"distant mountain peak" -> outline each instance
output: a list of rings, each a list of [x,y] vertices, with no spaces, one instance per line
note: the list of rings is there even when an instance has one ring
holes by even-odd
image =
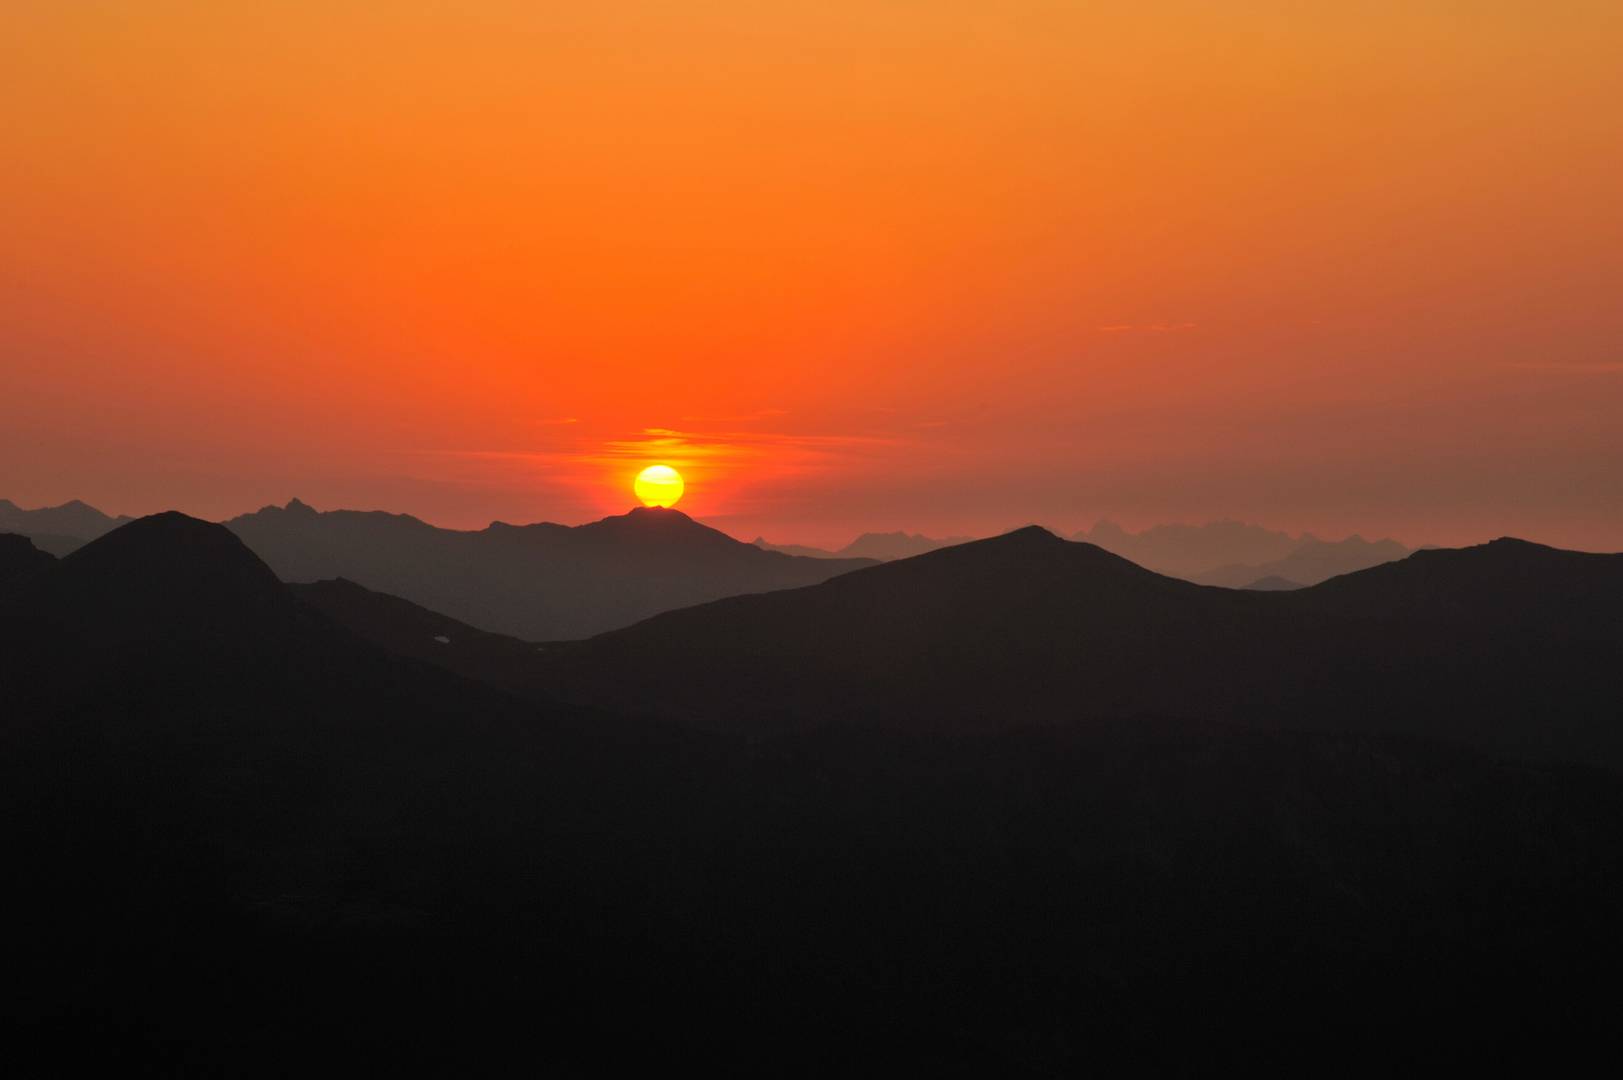
[[[637,506],[620,515],[611,515],[597,521],[578,526],[580,530],[613,534],[634,534],[656,529],[669,532],[676,531],[683,533],[713,533],[724,535],[696,521],[681,511],[663,507]]]
[[[693,519],[683,512],[668,507],[652,506],[637,506],[630,509],[623,517],[634,520],[677,520],[691,522]]]
[[[44,538],[61,553],[103,534],[130,519],[126,517],[113,518],[77,499],[55,506],[25,510],[9,500],[0,499],[0,530]]]
[[[632,623],[662,611],[730,596],[808,585],[868,564],[863,560],[818,561],[791,558],[748,545],[675,509],[639,507],[578,526],[544,522],[520,525],[496,522],[477,530],[439,528],[414,517],[377,510],[328,509],[317,514],[295,498],[286,507],[268,506],[225,523],[286,582],[306,583],[340,576],[471,625],[537,641],[582,637]]]
[[[312,516],[318,514],[315,509],[298,498],[294,497],[282,508],[288,513]]]
[[[1546,545],[1511,536],[1501,536],[1481,546],[1491,549],[1531,551],[1553,551],[1558,549]]]
[[[1007,544],[1065,544],[1064,540],[1048,529],[1038,525],[1033,524],[1014,529],[991,540]]]
[[[1440,562],[1459,562],[1463,560],[1488,558],[1501,560],[1508,559],[1516,560],[1554,556],[1582,555],[1583,553],[1567,552],[1542,544],[1510,536],[1502,536],[1486,542],[1457,549],[1441,548],[1429,548],[1416,551],[1411,557],[1419,556],[1424,559]]]

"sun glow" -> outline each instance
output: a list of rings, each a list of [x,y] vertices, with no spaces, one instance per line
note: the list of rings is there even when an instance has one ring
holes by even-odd
[[[635,493],[645,506],[671,507],[683,496],[685,486],[680,474],[673,468],[663,464],[646,467],[637,477],[634,484]]]

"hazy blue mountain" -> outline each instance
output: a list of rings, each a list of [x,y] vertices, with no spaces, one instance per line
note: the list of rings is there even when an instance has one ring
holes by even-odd
[[[1243,589],[1264,578],[1281,578],[1299,585],[1311,585],[1335,576],[1404,557],[1411,549],[1393,540],[1367,541],[1356,535],[1340,541],[1323,541],[1307,533],[1300,537],[1236,521],[1220,521],[1199,525],[1159,525],[1134,534],[1106,520],[1075,535],[1073,539],[1094,544],[1156,572],[1204,584]]]
[[[752,541],[753,545],[764,550],[776,552],[792,556],[823,559],[830,559],[838,557],[834,551],[807,545],[785,544],[774,544],[767,541],[764,537],[759,536]]]
[[[1287,591],[1302,588],[1302,584],[1277,576],[1267,576],[1252,582],[1243,588],[1255,591]]]
[[[844,547],[835,551],[800,545],[777,545],[769,543],[762,537],[757,537],[753,544],[764,549],[795,555],[818,558],[847,559],[869,559],[882,562],[905,558],[946,547],[968,542],[971,538],[965,537],[932,538],[924,535],[898,531],[885,533],[867,532],[862,534]]]
[[[1191,578],[1199,583],[1232,588],[1247,588],[1249,583],[1265,578],[1278,578],[1304,585],[1314,585],[1333,577],[1401,559],[1410,554],[1410,549],[1393,540],[1368,541],[1355,535],[1340,541],[1323,541],[1311,536],[1304,537],[1288,555],[1274,561],[1257,564],[1223,566]]]
[[[1076,534],[1073,539],[1094,544],[1149,569],[1171,576],[1186,578],[1229,564],[1273,561],[1290,553],[1300,541],[1285,533],[1235,521],[1219,521],[1201,525],[1167,524],[1132,533],[1109,521],[1102,520],[1089,529]]]
[[[792,557],[742,543],[675,510],[643,508],[576,528],[548,523],[518,526],[497,522],[477,532],[440,529],[407,515],[341,510],[321,513],[296,499],[284,507],[268,507],[225,523],[285,581],[304,582],[341,578],[410,601],[478,628],[534,641],[582,637],[630,624],[655,613],[723,597],[810,584],[871,563],[863,560],[822,560]]]
[[[37,547],[59,557],[131,520],[127,517],[111,517],[79,500],[73,500],[60,506],[28,510],[19,507],[9,500],[0,499],[0,531],[24,535],[33,539]]]

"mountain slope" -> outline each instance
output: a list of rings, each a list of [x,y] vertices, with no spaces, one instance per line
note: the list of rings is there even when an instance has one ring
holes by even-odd
[[[818,586],[758,597],[742,597],[664,615],[625,630],[557,647],[535,659],[556,691],[569,699],[739,730],[768,730],[838,721],[918,729],[996,730],[1013,723],[1064,724],[1154,714],[1278,727],[1379,731],[1447,737],[1500,752],[1623,764],[1622,556],[1578,556],[1518,543],[1427,553],[1307,589],[1275,592],[1216,589],[1156,575],[1097,548],[1027,530],[853,573]]]
[[[303,595],[415,650],[424,631],[500,648],[505,644],[343,582],[292,590],[222,527],[168,514],[134,523],[35,575],[0,604],[0,841],[10,878],[3,911],[13,927],[0,1025],[12,1066],[40,1073],[79,1064],[146,1072],[287,1072],[309,1063],[493,1072],[513,1053],[567,1074],[665,1067],[674,1055],[718,1071],[824,1075],[842,1069],[1052,1075],[1110,1064],[1177,1072],[1255,1061],[1263,1037],[1272,1062],[1321,1065],[1327,1039],[1344,1062],[1373,1030],[1422,1033],[1458,1060],[1485,1024],[1507,1033],[1490,1048],[1501,1064],[1521,1048],[1542,1062],[1612,1031],[1611,1000],[1589,990],[1620,958],[1616,905],[1623,896],[1623,787],[1607,773],[1514,764],[1410,739],[1262,731],[1149,719],[962,736],[873,726],[735,739],[534,705],[369,645],[297,597]],[[1271,599],[1165,580],[1096,549],[1030,531],[852,574],[805,590],[729,600],[644,623],[638,641],[661,624],[696,630],[717,610],[741,616],[723,664],[773,625],[754,610],[818,609],[793,653],[821,665],[849,631],[911,663],[966,628],[1011,636],[1035,612],[1060,636],[1137,609],[1161,632],[1202,610],[1264,609]],[[1403,617],[1377,589],[1352,619]]]
[[[483,631],[399,598],[376,592],[344,579],[289,585],[294,596],[362,639],[396,655],[421,661],[479,681],[534,694],[536,687],[523,676],[540,647],[517,639]]]
[[[676,511],[643,508],[576,528],[544,523],[519,527],[497,522],[478,532],[445,531],[404,515],[342,511],[319,513],[295,499],[284,508],[269,507],[225,523],[285,581],[304,582],[343,577],[370,589],[397,596],[485,630],[537,641],[585,636],[629,624],[659,612],[727,596],[812,584],[868,563],[794,558],[741,543]]]
[[[625,630],[551,650],[540,659],[554,679],[580,698],[707,722],[815,723],[824,718],[890,718],[901,727],[997,727],[1082,710],[1113,714],[1173,707],[1228,662],[1264,647],[1262,643],[1222,633],[1240,610],[1266,617],[1263,595],[1209,589],[1152,573],[1092,545],[1068,543],[1035,526],[1007,534],[856,572],[813,587],[756,597],[739,597],[664,615]],[[1162,646],[1196,627],[1208,628],[1214,646],[1192,660]]]
[[[32,575],[54,564],[55,558],[50,554],[37,548],[28,537],[16,534],[0,533],[0,589],[9,583]]]
[[[164,640],[183,633],[220,645],[234,635],[218,636],[228,629],[252,627],[256,638],[270,639],[284,632],[297,607],[275,576],[228,531],[173,512],[146,517],[115,530],[60,560],[51,572],[31,578],[17,593],[13,604],[94,644]]]

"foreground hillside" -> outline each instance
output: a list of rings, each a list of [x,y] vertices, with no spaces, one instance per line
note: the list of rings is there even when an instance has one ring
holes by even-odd
[[[527,663],[545,667],[545,684],[569,699],[729,730],[792,729],[838,721],[911,730],[997,730],[1013,725],[1069,725],[1092,720],[1160,715],[1293,729],[1349,730],[1446,737],[1502,753],[1623,765],[1623,557],[1564,552],[1510,539],[1461,550],[1432,550],[1303,590],[1268,592],[1203,587],[1149,572],[1090,544],[1066,542],[1038,528],[1028,529],[845,575],[815,587],[724,601],[662,615],[631,628],[550,649]]]
[[[1623,787],[1613,772],[1510,761],[1410,736],[1248,729],[1206,719],[1139,717],[1030,728],[1012,703],[994,726],[954,733],[895,715],[879,661],[837,688],[844,725],[729,734],[553,704],[539,685],[514,693],[421,662],[450,655],[470,670],[531,648],[349,584],[292,590],[224,528],[164,514],[123,527],[60,562],[14,550],[0,595],[0,838],[14,882],[6,894],[8,997],[1,1015],[15,1068],[234,1073],[324,1067],[490,1070],[512,1064],[591,1073],[684,1064],[736,1073],[906,1072],[1047,1075],[1091,1069],[1314,1068],[1426,1059],[1560,1062],[1610,1032],[1613,998],[1589,990],[1621,957],[1615,905],[1623,898]],[[1049,601],[1056,566],[1081,576],[1101,610],[1178,611],[1214,596],[1257,607],[1292,594],[1229,594],[1156,577],[1087,546],[1022,534],[855,574],[809,590],[707,606],[637,627],[635,638],[671,622],[713,635],[716,611],[741,611],[733,637],[708,639],[756,701],[771,684],[751,669],[795,648],[817,676],[842,635],[873,621],[903,672],[955,678],[934,626],[966,626],[991,651]],[[1392,575],[1370,590],[1320,592],[1323,617],[1385,620],[1444,603],[1497,564],[1458,570],[1445,558],[1428,597]],[[769,641],[755,608],[810,599],[829,620]],[[1573,562],[1552,603],[1570,604],[1590,570]],[[637,712],[660,715],[676,683],[646,689]],[[1002,622],[968,603],[980,595],[1003,597]],[[371,611],[365,640],[333,621]]]

